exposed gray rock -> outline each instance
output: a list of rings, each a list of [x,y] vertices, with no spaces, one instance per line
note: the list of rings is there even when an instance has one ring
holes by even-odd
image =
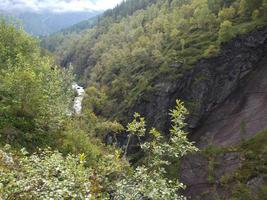
[[[186,102],[191,112],[188,121],[189,126],[192,130],[197,129],[208,116],[223,103],[224,103],[231,94],[239,88],[242,83],[244,78],[258,67],[258,65],[266,54],[267,27],[260,29],[247,35],[240,36],[235,39],[224,46],[218,56],[211,58],[201,60],[195,64],[195,66],[183,73],[181,77],[174,81],[169,81],[167,79],[158,80],[155,85],[158,91],[144,94],[139,100],[130,113],[137,111],[144,115],[151,126],[153,126],[163,131],[167,131],[170,125],[168,111],[174,107],[176,99],[180,99]]]
[[[251,189],[253,193],[256,193],[261,186],[264,182],[264,181],[263,177],[259,176],[260,177],[255,177],[250,180],[247,182],[247,186]]]
[[[181,164],[180,171],[180,175],[181,173],[180,179],[183,183],[187,185],[187,190],[186,188],[185,195],[190,199],[197,199],[214,200],[218,196],[223,196],[225,200],[229,198],[230,196],[225,190],[220,181],[224,176],[232,173],[239,168],[241,164],[240,155],[238,152],[231,152],[227,153],[223,153],[216,155],[212,161],[207,157],[200,153],[188,156],[184,158]]]
[[[145,116],[149,124],[165,132],[170,128],[168,111],[174,107],[176,98],[185,101],[191,113],[188,119],[188,126],[190,130],[190,139],[195,141],[198,147],[203,148],[209,145],[223,146],[225,147],[237,144],[241,141],[250,138],[261,130],[267,129],[267,81],[266,77],[267,71],[267,27],[261,29],[239,37],[231,41],[222,48],[220,54],[215,57],[207,59],[203,59],[196,63],[194,67],[184,73],[181,77],[174,81],[158,80],[155,84],[158,90],[142,96],[140,100],[133,109]],[[181,181],[189,186],[184,194],[190,199],[215,200],[217,194],[225,200],[230,199],[231,195],[220,185],[220,179],[225,175],[230,174],[240,167],[241,163],[239,153],[218,154],[215,160],[215,165],[212,173],[213,179],[210,181],[209,161],[206,157],[199,154],[189,156],[184,159],[181,165]],[[260,179],[253,179],[246,184],[251,188],[258,188],[261,183]],[[142,98],[146,100],[142,102]]]

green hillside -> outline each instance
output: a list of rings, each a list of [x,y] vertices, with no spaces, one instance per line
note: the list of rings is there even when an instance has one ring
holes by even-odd
[[[113,114],[117,114],[121,111],[130,107],[146,92],[156,90],[154,86],[155,80],[162,79],[167,79],[172,80],[182,76],[185,71],[192,68],[194,63],[200,59],[210,57],[216,55],[220,50],[221,45],[230,40],[238,35],[254,30],[258,27],[266,25],[266,2],[261,0],[254,1],[244,0],[231,0],[227,1],[221,0],[187,0],[183,1],[179,0],[167,1],[130,1],[130,0],[111,11],[106,12],[95,27],[86,32],[66,39],[59,48],[55,48],[58,61],[62,66],[66,67],[71,63],[74,67],[74,71],[79,76],[79,81],[86,85],[94,86],[106,93],[108,97],[109,104],[113,104]]]
[[[263,76],[267,65],[267,0],[126,0],[113,9],[107,11],[101,16],[77,24],[40,40],[28,35],[20,25],[12,22],[0,21],[0,200],[45,200],[49,199],[106,200],[251,200],[265,199],[267,182],[266,133],[266,83]],[[83,104],[81,113],[74,112],[77,98]],[[177,98],[177,93],[184,93],[180,96],[190,96],[192,100],[183,102]],[[84,87],[86,93],[80,94],[73,86]],[[198,126],[189,120],[192,115],[197,119]],[[158,129],[151,127],[156,123],[165,126]],[[136,108],[146,116],[134,112]],[[188,82],[193,87],[184,87]],[[191,112],[195,107],[198,112]],[[153,124],[151,118],[155,119]]]
[[[172,133],[168,142],[156,129],[146,130],[145,119],[136,113],[133,121],[125,128],[115,121],[110,121],[95,114],[92,106],[101,94],[97,91],[91,90],[91,98],[84,102],[86,109],[82,115],[69,114],[74,96],[71,87],[74,81],[71,69],[61,69],[55,65],[52,57],[43,54],[36,40],[25,33],[19,26],[8,23],[2,20],[0,24],[0,149],[0,198],[21,200],[30,199],[99,199],[104,200],[125,198],[130,199],[137,198],[141,200],[144,196],[155,199],[185,199],[177,192],[185,187],[177,180],[171,180],[166,176],[165,167],[171,164],[167,161],[172,158],[179,159],[187,153],[197,151],[192,143],[187,140],[186,134],[182,129],[184,125],[184,117],[186,110],[181,102],[177,100],[177,105],[171,112],[173,123]],[[104,137],[106,133],[119,134],[124,130],[133,136],[128,138],[128,143],[132,142],[132,138],[137,137],[147,158],[139,167],[130,166],[127,158],[128,144],[124,153],[114,145],[105,143]],[[151,141],[141,141],[147,131],[151,136]],[[95,91],[95,100],[92,96]]]

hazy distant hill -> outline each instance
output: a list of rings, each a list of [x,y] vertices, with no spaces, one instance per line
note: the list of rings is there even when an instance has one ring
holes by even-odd
[[[67,34],[75,33],[79,33],[87,29],[94,27],[94,25],[96,25],[98,20],[99,20],[102,15],[100,13],[99,15],[92,17],[88,19],[82,21],[66,28],[62,29],[57,33],[56,34],[60,33]]]
[[[5,15],[12,16],[22,21],[25,30],[32,35],[41,36],[50,35],[48,34],[54,33],[78,23],[100,14],[100,12],[96,11],[90,11],[88,12],[78,12],[56,13],[47,12],[39,13],[30,12],[18,13],[12,13],[6,14],[5,12]]]

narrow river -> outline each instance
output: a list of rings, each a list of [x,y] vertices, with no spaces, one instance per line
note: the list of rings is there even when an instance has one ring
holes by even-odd
[[[80,86],[76,83],[73,83],[72,88],[76,93],[76,97],[75,97],[73,106],[74,112],[75,113],[73,114],[80,115],[82,111],[82,103],[85,93],[85,92],[84,88]]]

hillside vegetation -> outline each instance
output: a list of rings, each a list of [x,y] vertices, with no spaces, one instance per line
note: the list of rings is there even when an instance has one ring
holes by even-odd
[[[47,49],[40,48],[39,41],[25,33],[19,25],[0,21],[0,199],[24,200],[31,199],[41,199],[144,200],[187,200],[182,194],[186,186],[179,181],[179,168],[185,156],[199,150],[188,139],[186,119],[189,114],[183,102],[177,99],[171,110],[163,110],[169,114],[170,125],[165,132],[160,132],[147,123],[144,117],[137,113],[129,120],[132,109],[137,102],[143,101],[144,94],[158,91],[157,83],[169,80],[177,80],[194,67],[197,61],[217,55],[223,45],[235,37],[267,25],[267,0],[126,0],[115,8],[107,11],[101,17],[77,25],[42,40],[41,45]],[[266,183],[260,185],[256,194],[245,185],[253,176],[266,174],[266,150],[265,146],[266,130],[253,138],[238,145],[223,148],[208,146],[198,154],[208,158],[208,178],[213,181],[213,173],[216,166],[216,156],[232,151],[240,153],[240,165],[233,172],[222,177],[217,183],[226,188],[233,199],[260,199],[265,195]],[[76,115],[72,112],[75,95],[71,88],[74,81],[86,87],[84,96],[82,113]]]
[[[107,95],[107,103],[101,111],[110,110],[109,105],[112,105],[112,114],[117,115],[120,111],[131,108],[142,96],[146,92],[156,90],[155,82],[160,79],[174,80],[179,77],[183,76],[184,72],[192,68],[195,62],[202,58],[206,58],[216,55],[220,50],[221,45],[238,35],[251,31],[258,27],[266,25],[266,21],[267,5],[266,0],[203,0],[156,0],[138,1],[128,0],[116,8],[107,12],[100,18],[95,27],[79,34],[66,39],[60,47],[49,48],[55,50],[60,65],[67,67],[72,64],[80,82],[84,84],[96,87]]]
[[[176,106],[170,113],[173,125],[169,139],[164,138],[156,129],[147,130],[144,118],[136,113],[133,121],[124,128],[119,124],[97,116],[91,106],[94,99],[85,101],[84,115],[79,116],[69,115],[72,104],[73,93],[70,88],[73,83],[73,76],[71,70],[61,69],[55,65],[52,58],[43,54],[39,47],[38,42],[27,34],[15,24],[11,25],[1,20],[0,25],[0,161],[0,199],[14,199],[18,200],[33,199],[118,199],[141,199],[146,198],[158,200],[165,199],[173,199],[182,200],[186,199],[178,192],[186,187],[177,180],[168,178],[166,174],[166,168],[174,158],[179,160],[183,155],[198,150],[187,139],[187,134],[183,130],[185,125],[184,120],[187,112],[182,102],[178,101]],[[134,138],[138,138],[138,145],[144,155],[144,160],[132,168],[127,159],[128,147]],[[123,130],[129,135],[127,144],[122,151],[111,144],[104,144],[104,136],[108,133],[113,133],[113,138]],[[95,98],[102,95],[95,90]],[[150,140],[143,140],[146,135]]]

